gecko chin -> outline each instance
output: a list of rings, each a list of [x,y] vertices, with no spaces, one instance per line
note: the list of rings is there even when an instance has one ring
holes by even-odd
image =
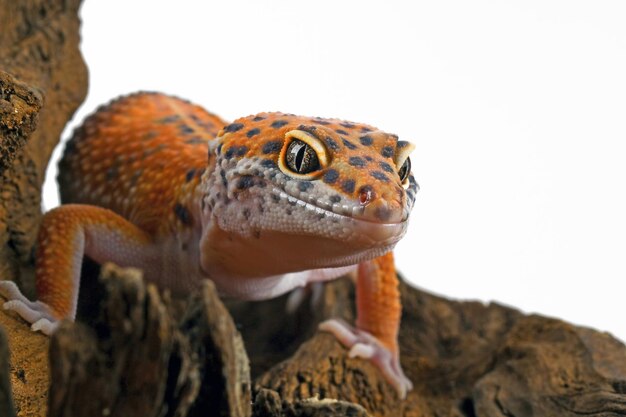
[[[377,223],[339,215],[321,217],[318,209],[316,218],[308,218],[310,212],[303,208],[295,217],[300,219],[290,225],[282,221],[270,222],[266,216],[256,219],[252,228],[242,227],[242,223],[224,222],[225,216],[211,218],[211,232],[204,235],[201,244],[201,262],[203,269],[209,276],[222,275],[245,277],[262,277],[314,269],[339,267],[351,265],[380,256],[390,251],[406,232],[408,222],[388,223]],[[246,253],[245,260],[236,254]]]

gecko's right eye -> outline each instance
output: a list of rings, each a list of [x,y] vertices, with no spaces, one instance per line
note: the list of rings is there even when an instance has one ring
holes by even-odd
[[[307,174],[320,169],[319,159],[318,159],[317,154],[309,145],[302,141],[295,138],[288,146],[285,155],[285,163],[287,167],[297,174]]]

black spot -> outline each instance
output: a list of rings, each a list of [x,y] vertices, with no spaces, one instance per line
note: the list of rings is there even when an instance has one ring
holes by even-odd
[[[248,220],[249,220],[251,214],[249,209],[245,208],[242,211],[242,213],[245,219]]]
[[[343,190],[347,193],[353,193],[355,189],[355,181],[351,179],[350,179],[342,182],[341,186]]]
[[[338,144],[331,138],[326,136],[325,141],[328,147],[334,151],[338,151],[340,148]]]
[[[242,157],[243,156],[248,152],[248,147],[246,146],[231,146],[226,152],[224,156],[228,159],[232,158],[234,156]]]
[[[119,168],[115,165],[116,166],[113,166],[106,171],[106,177],[107,181],[110,181],[116,178],[119,172]]]
[[[348,122],[343,122],[339,124],[345,128],[351,129],[355,127],[356,126],[352,123]]]
[[[383,173],[379,171],[373,171],[369,174],[371,174],[371,176],[378,180],[385,182],[389,182],[389,178]]]
[[[244,125],[241,123],[232,123],[223,128],[225,132],[229,132],[231,133],[236,132],[243,128]]]
[[[220,174],[222,181],[223,186],[226,187],[228,186],[228,182],[226,178],[226,175],[225,170],[221,169],[220,170]]]
[[[237,189],[242,190],[248,189],[254,186],[254,181],[253,177],[249,176],[241,176],[237,184]]]
[[[250,130],[246,133],[246,135],[249,139],[250,138],[260,133],[260,129],[258,128],[254,128]]]
[[[394,171],[394,170],[388,163],[384,162],[380,162],[380,167],[385,171],[389,173],[393,173]]]
[[[350,157],[349,160],[349,164],[352,166],[360,168],[364,167],[366,164],[366,162],[363,158],[359,157]]]
[[[298,126],[298,129],[301,130],[314,134],[317,130],[317,127],[313,126],[309,126],[303,125],[302,124]]]
[[[325,172],[323,179],[324,181],[325,182],[330,184],[335,183],[339,176],[339,172],[333,169],[330,169]]]
[[[370,146],[373,142],[373,140],[370,136],[366,135],[365,136],[361,136],[359,139],[362,145],[366,146]]]
[[[188,209],[182,205],[178,203],[174,206],[174,212],[177,217],[184,225],[188,226],[192,224],[192,218],[190,213]]]
[[[313,184],[311,182],[305,181],[300,181],[298,184],[298,188],[301,192],[305,192],[312,188],[313,188]]]
[[[386,146],[382,148],[381,153],[382,156],[387,158],[391,158],[394,154],[394,149],[390,146]]]
[[[342,139],[343,144],[349,149],[352,150],[356,149],[356,145],[355,145],[351,142],[346,139]]]
[[[361,127],[361,132],[365,133],[370,132],[373,130],[367,127]]]
[[[195,169],[191,169],[187,172],[186,177],[186,182],[188,182],[192,180],[196,173],[196,171]]]
[[[280,202],[280,198],[279,196],[275,194],[271,194],[271,197],[273,201],[277,203]]]
[[[265,117],[261,116],[255,116],[253,119],[253,121],[257,122],[263,120],[265,120]]]
[[[297,200],[295,199],[288,199],[288,204],[291,206],[296,206],[297,204]]]
[[[248,151],[248,147],[246,146],[241,146],[237,148],[236,154],[241,157],[245,155]]]
[[[194,129],[187,125],[183,124],[179,126],[179,129],[182,134],[190,134],[194,132]]]
[[[292,215],[292,209],[288,208],[286,208],[286,214],[288,215]]]
[[[218,155],[221,154],[221,150],[222,150],[223,143],[220,143],[217,148],[217,153]]]
[[[263,146],[262,151],[264,154],[277,153],[282,149],[282,141],[274,140],[275,141],[270,141],[265,143]]]
[[[317,216],[318,220],[323,220],[326,216],[327,215],[323,212],[319,213]]]
[[[373,159],[371,156],[365,156],[365,159],[370,162],[374,160]]]
[[[330,197],[330,202],[333,203],[339,203],[341,201],[341,197],[337,195],[334,195]]]
[[[136,171],[135,171],[131,177],[130,181],[130,185],[134,187],[137,183],[139,178],[140,178],[142,171],[138,170]]]
[[[261,232],[258,230],[254,230],[253,233],[253,237],[256,239],[260,239],[261,236]]]
[[[348,135],[348,132],[344,131],[346,130],[339,129],[334,130],[339,134],[344,135]]]
[[[260,162],[260,164],[261,166],[267,168],[274,168],[276,167],[276,163],[272,160],[268,159],[265,159]]]
[[[163,123],[163,124],[167,123],[171,123],[175,122],[180,119],[180,116],[178,115],[172,115],[160,119],[159,118],[158,123]]]
[[[287,121],[283,120],[275,120],[271,125],[272,128],[277,129],[281,127],[282,127],[288,123]]]
[[[185,141],[185,143],[193,145],[200,144],[204,144],[207,142],[203,138],[196,136]]]
[[[397,144],[397,148],[403,148],[409,145],[409,142],[407,141],[398,141]]]
[[[147,141],[155,138],[159,136],[157,132],[153,131],[149,131],[142,136],[142,140]]]
[[[331,123],[329,122],[321,119],[315,118],[317,119],[312,119],[312,122],[322,125],[328,125]]]

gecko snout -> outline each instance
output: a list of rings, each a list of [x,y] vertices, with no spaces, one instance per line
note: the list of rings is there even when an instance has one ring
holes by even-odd
[[[388,223],[398,223],[405,220],[403,206],[401,202],[393,198],[388,199],[383,196],[377,197],[375,194],[362,191],[359,196],[359,201],[364,208],[363,217],[368,221]]]

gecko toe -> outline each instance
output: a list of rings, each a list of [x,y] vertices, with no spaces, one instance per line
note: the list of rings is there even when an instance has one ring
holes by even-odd
[[[378,339],[368,332],[355,328],[340,320],[329,320],[319,324],[319,329],[333,334],[342,345],[349,349],[348,355],[352,358],[359,357],[368,360],[380,370],[386,379],[396,390],[401,399],[406,398],[407,392],[413,388],[413,384],[405,375],[400,364],[398,353],[391,350],[382,344]]]
[[[58,327],[60,323],[59,321],[52,321],[46,318],[41,318],[33,323],[30,328],[34,331],[39,331],[47,336],[51,336]]]

